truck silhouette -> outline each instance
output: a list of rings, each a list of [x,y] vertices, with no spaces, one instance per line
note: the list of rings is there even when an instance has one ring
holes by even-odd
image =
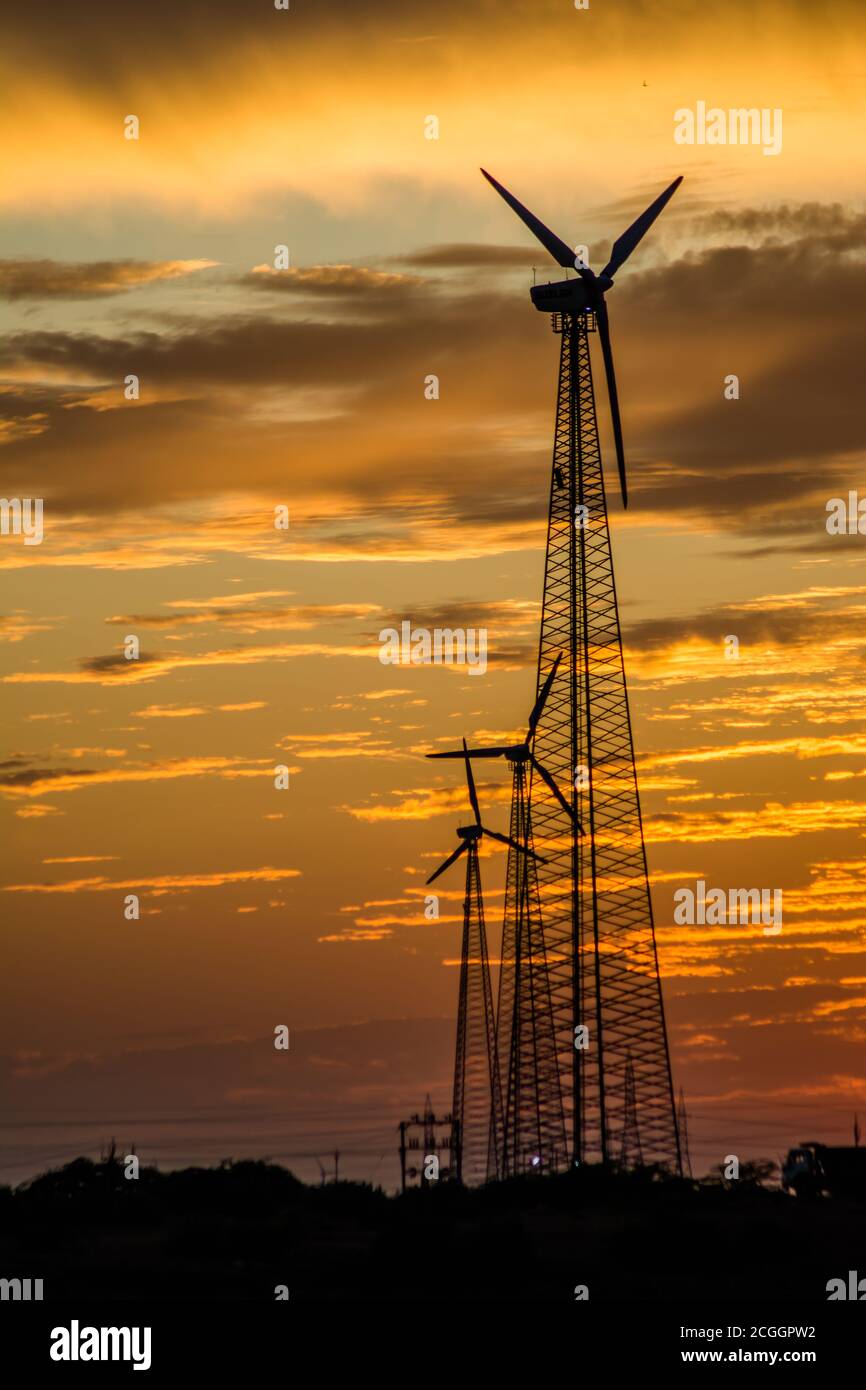
[[[804,1142],[789,1151],[782,1167],[781,1182],[783,1189],[794,1195],[806,1198],[824,1195],[835,1196],[850,1196],[866,1194],[866,1147],[850,1146],[829,1146],[814,1142]]]

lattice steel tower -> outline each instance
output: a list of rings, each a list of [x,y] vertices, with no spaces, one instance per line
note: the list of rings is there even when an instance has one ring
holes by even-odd
[[[455,1129],[457,1178],[461,1181],[477,1181],[498,1175],[496,1167],[501,1106],[495,1046],[495,1027],[479,866],[477,841],[472,841],[467,858],[458,1007],[458,1019],[452,1111]]]
[[[544,1172],[555,1171],[567,1162],[568,1147],[557,1054],[557,1040],[542,922],[537,862],[510,849],[508,859],[497,1016],[498,1053],[504,1069],[501,1175],[507,1177],[534,1170]],[[513,790],[510,833],[513,838],[531,849],[533,845],[527,760],[512,758]]]
[[[465,739],[461,750],[428,754],[432,758],[484,759],[504,757],[512,767],[513,785],[497,1013],[497,1052],[502,1075],[503,1108],[498,1150],[500,1176],[510,1176],[525,1172],[550,1172],[567,1164],[568,1149],[557,1052],[557,1042],[543,929],[529,797],[529,773],[534,772],[542,779],[569,819],[574,811],[550,773],[533,751],[534,734],[561,662],[558,656],[540,691],[531,712],[525,737],[520,744],[467,749]]]
[[[466,853],[466,883],[463,911],[452,1120],[452,1161],[454,1178],[462,1182],[480,1182],[500,1175],[502,1120],[501,1078],[496,1043],[496,1031],[478,853],[479,841],[485,835],[509,845],[511,851],[524,855],[528,852],[517,842],[483,826],[474,779],[464,739],[463,755],[474,824],[458,829],[459,845],[427,880],[430,885],[459,858]]]
[[[536,847],[546,963],[561,1087],[570,1134],[570,1163],[616,1160],[638,1129],[642,1162],[660,1162],[680,1172],[681,1161],[636,772],[590,358],[590,336],[598,331],[604,358],[624,505],[627,501],[621,430],[605,297],[614,275],[678,187],[677,179],[615,243],[608,266],[597,277],[573,251],[489,175],[485,176],[562,266],[576,269],[578,278],[532,287],[531,296],[537,309],[551,313],[561,346],[537,687],[540,693],[553,670],[547,701],[535,729],[533,751],[559,787],[571,789],[569,809],[533,771],[530,787],[531,816]]]

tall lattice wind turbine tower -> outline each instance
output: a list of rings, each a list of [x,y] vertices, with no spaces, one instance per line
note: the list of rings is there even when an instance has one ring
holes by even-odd
[[[569,1132],[569,1163],[617,1161],[639,1131],[641,1160],[682,1167],[641,816],[590,357],[590,337],[598,334],[606,376],[623,504],[627,506],[625,462],[606,299],[614,277],[680,185],[677,178],[615,242],[607,265],[598,275],[505,188],[482,169],[485,177],[559,264],[576,277],[534,286],[529,293],[537,310],[550,313],[561,342],[537,688],[540,694],[555,667],[546,703],[534,731],[533,751],[558,786],[571,789],[568,808],[532,768],[530,799],[535,845],[544,858],[538,869],[546,964],[561,1088]]]

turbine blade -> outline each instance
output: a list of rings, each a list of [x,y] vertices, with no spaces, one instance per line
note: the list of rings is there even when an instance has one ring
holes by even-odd
[[[533,753],[531,757],[532,765],[539,774],[576,826],[578,834],[582,835],[583,831],[579,820],[572,806],[567,800],[548,771],[536,758]]]
[[[425,755],[429,759],[451,758],[496,757],[502,756],[512,750],[512,746],[497,746],[483,749],[472,749],[436,752]]]
[[[599,297],[596,314],[605,367],[622,497],[624,509],[628,507],[628,500],[622,432],[617,389],[610,336],[609,320],[606,302],[603,297]]]
[[[529,718],[528,743],[532,736],[542,713],[561,660],[562,653],[559,653],[547,677]]]
[[[493,177],[482,168],[482,174],[524,223],[560,266],[571,269],[576,268],[576,259],[575,252],[548,228]]]
[[[427,886],[435,880],[457,860],[469,847],[469,841],[462,841],[458,847],[439,867],[426,881]]]
[[[480,825],[480,810],[467,745],[464,737],[463,742],[463,751],[467,777],[467,781],[470,799],[475,818],[476,825]]]
[[[609,262],[601,274],[602,278],[607,276],[612,278],[639,243],[668,202],[682,181],[680,175],[631,225],[613,244]]]
[[[484,834],[503,843],[528,856],[542,863],[547,862],[533,850],[529,849],[510,837],[488,829],[482,826],[481,828]]]

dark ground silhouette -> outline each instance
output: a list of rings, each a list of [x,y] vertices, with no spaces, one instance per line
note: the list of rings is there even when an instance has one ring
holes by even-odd
[[[827,1301],[826,1281],[866,1267],[866,1201],[821,1199],[806,1203],[760,1185],[760,1168],[744,1165],[739,1183],[685,1182],[648,1171],[614,1175],[591,1167],[563,1176],[520,1179],[473,1191],[443,1184],[392,1198],[366,1184],[343,1182],[307,1187],[281,1166],[249,1161],[168,1172],[142,1167],[138,1179],[125,1179],[123,1164],[111,1159],[97,1164],[82,1158],[14,1189],[0,1187],[0,1277],[43,1278],[45,1298],[274,1300],[276,1285],[287,1285],[291,1300],[526,1299],[573,1302],[575,1285],[588,1285],[591,1300],[773,1299]]]

